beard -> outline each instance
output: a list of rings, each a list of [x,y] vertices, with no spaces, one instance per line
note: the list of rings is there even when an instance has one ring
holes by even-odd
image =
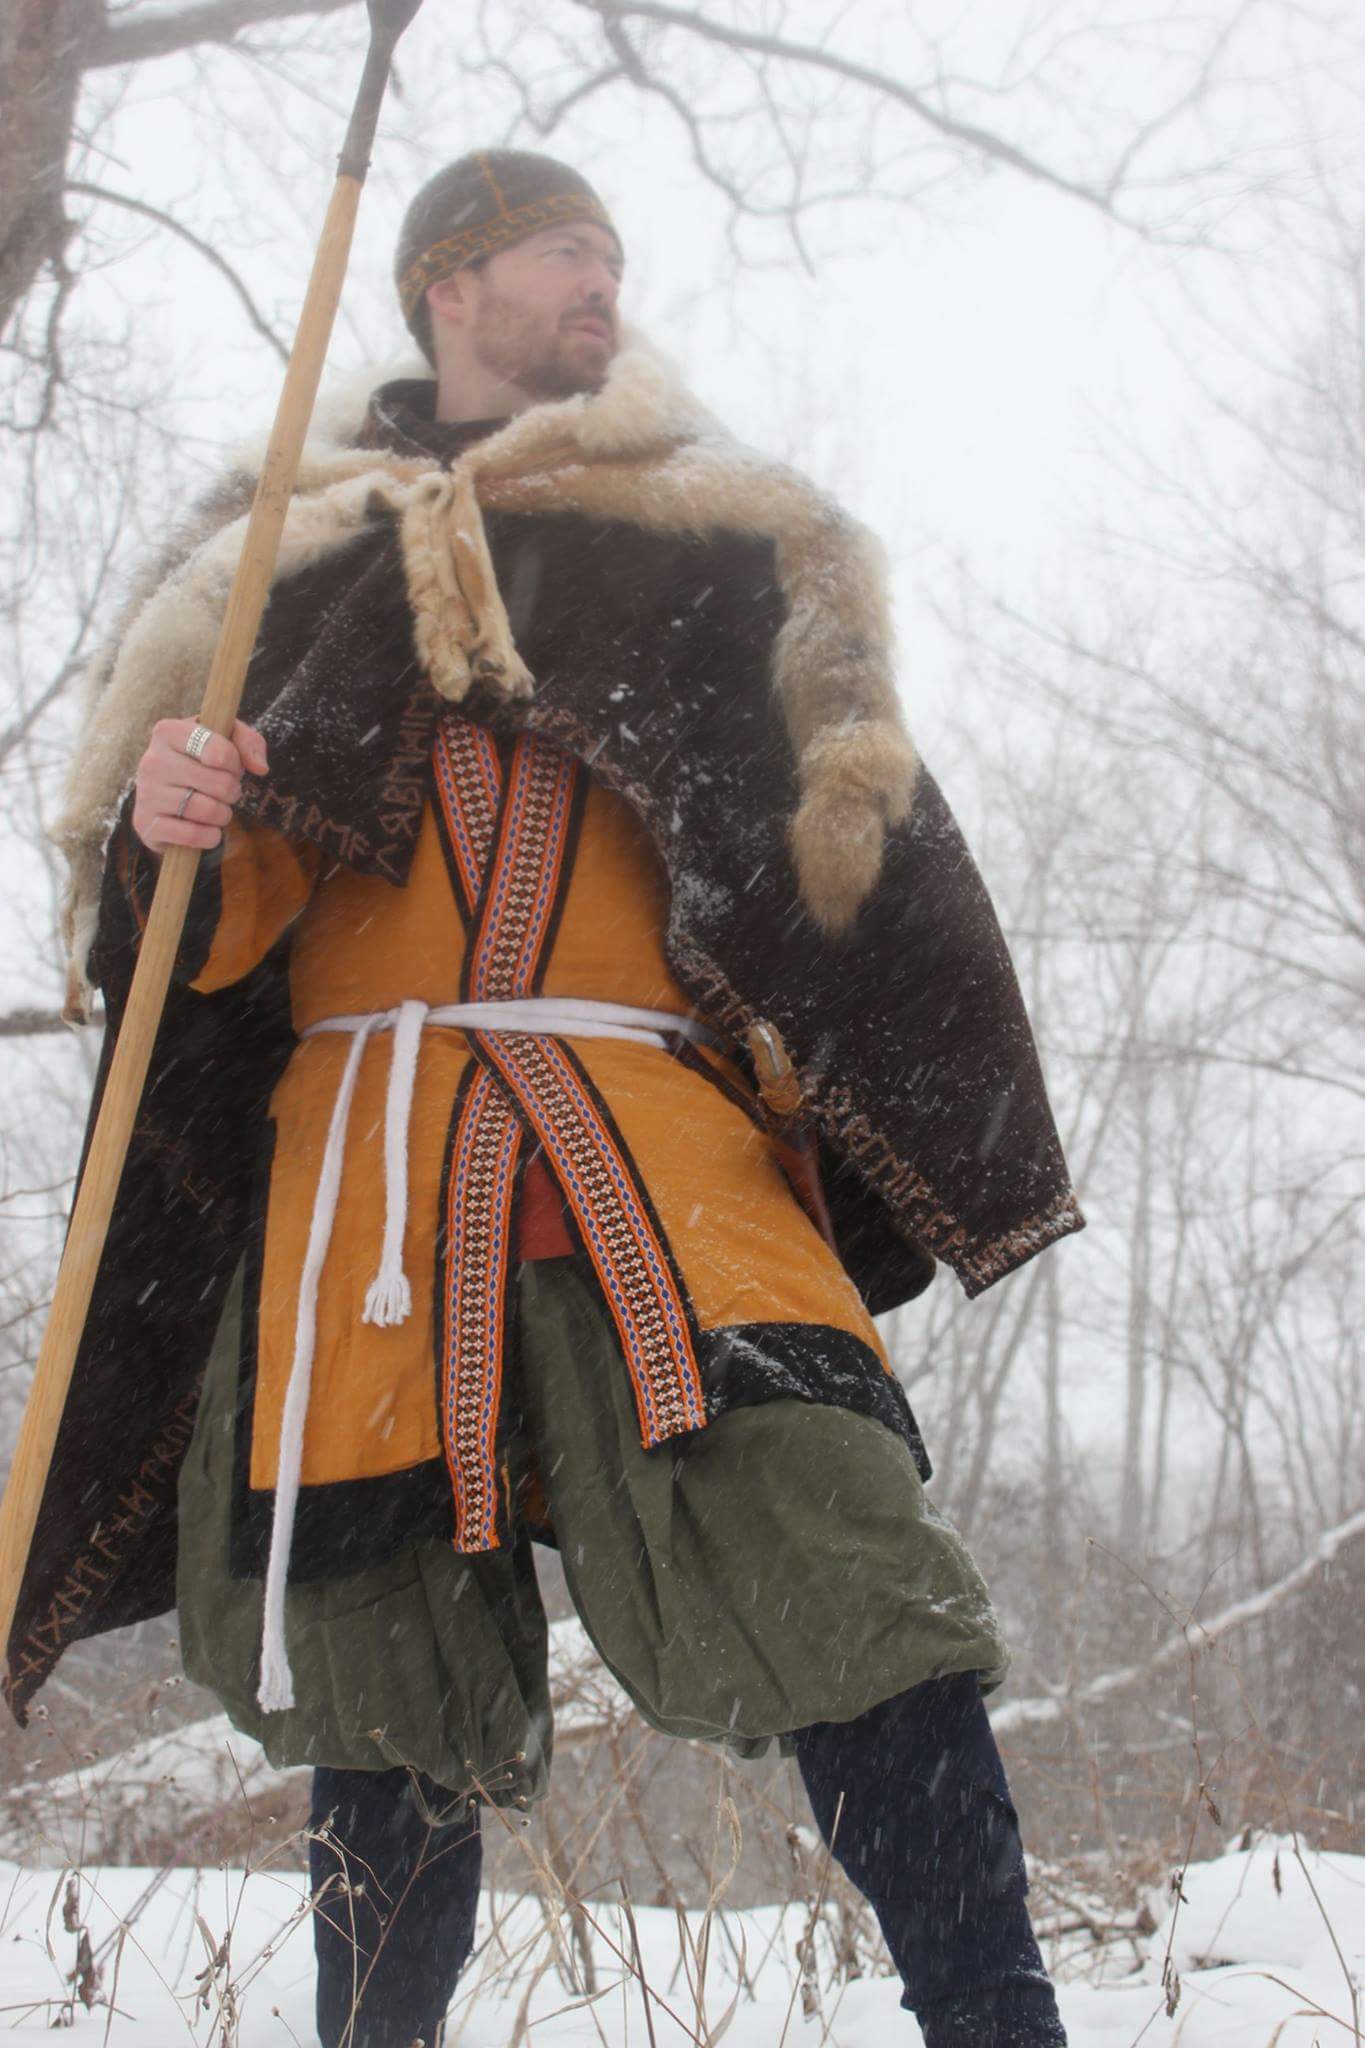
[[[481,296],[472,335],[476,357],[481,367],[539,400],[554,400],[601,389],[607,367],[598,350],[585,348],[583,334],[571,332],[545,314],[530,311],[490,289]],[[613,328],[612,315],[603,314]]]

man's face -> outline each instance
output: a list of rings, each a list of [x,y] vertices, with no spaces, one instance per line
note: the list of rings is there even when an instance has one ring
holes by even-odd
[[[459,274],[469,296],[468,328],[476,359],[487,372],[517,386],[534,399],[554,399],[600,388],[618,344],[617,304],[623,264],[614,236],[594,223],[583,222],[541,232],[493,256],[480,270]]]

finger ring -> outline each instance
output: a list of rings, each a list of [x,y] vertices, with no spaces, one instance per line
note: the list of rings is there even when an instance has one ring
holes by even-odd
[[[186,754],[195,760],[201,760],[207,745],[215,735],[212,729],[196,722],[184,746]]]
[[[185,815],[188,804],[193,794],[192,790],[186,789],[175,814],[176,819],[182,819]]]

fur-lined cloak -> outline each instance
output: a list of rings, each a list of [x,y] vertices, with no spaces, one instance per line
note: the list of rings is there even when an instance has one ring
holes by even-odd
[[[428,393],[394,384],[306,458],[243,708],[269,740],[271,776],[247,789],[246,811],[334,860],[404,885],[429,784],[431,744],[443,697],[502,730],[531,729],[569,749],[634,809],[663,857],[671,889],[668,959],[705,1021],[739,1038],[759,1018],[775,1024],[795,1062],[817,1132],[842,1256],[874,1313],[917,1293],[940,1257],[973,1295],[1081,1224],[1011,962],[985,889],[938,787],[917,762],[897,706],[881,555],[871,538],[798,476],[736,444],[682,391],[661,358],[635,344],[622,351],[602,392],[524,413],[444,466]],[[157,1050],[41,1513],[9,1650],[9,1698],[17,1713],[70,1641],[162,1611],[174,1601],[176,1473],[193,1425],[199,1375],[247,1227],[255,1131],[291,1043],[280,962],[209,998],[188,990],[197,939],[192,928]],[[111,831],[153,722],[197,710],[242,535],[251,478],[238,475],[207,505],[170,576],[144,589],[96,673],[59,835],[70,857],[73,1003],[102,985],[115,1036],[136,951],[131,834]]]

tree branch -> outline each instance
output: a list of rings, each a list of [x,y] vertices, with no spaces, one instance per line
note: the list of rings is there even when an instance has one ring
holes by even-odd
[[[770,207],[755,205],[711,157],[705,144],[702,123],[681,94],[647,68],[643,58],[631,43],[619,18],[604,18],[604,33],[622,72],[639,90],[656,93],[672,108],[688,136],[695,163],[704,177],[719,189],[736,213],[765,217],[786,217],[797,252],[809,276],[816,273],[801,239],[792,206]],[[782,125],[774,118],[780,136]]]
[[[917,92],[890,75],[813,44],[794,41],[716,21],[693,9],[664,4],[664,0],[574,0],[574,4],[598,15],[609,41],[614,27],[632,17],[683,30],[708,41],[755,54],[824,70],[893,100],[941,136],[1085,204],[1128,227],[1135,226],[1117,213],[1108,192],[1064,176],[992,131],[939,111]]]
[[[251,324],[276,352],[282,362],[288,362],[289,349],[262,315],[237,271],[208,243],[165,211],[134,197],[81,181],[67,182],[66,190],[110,203],[141,215],[173,232],[206,259],[223,277],[239,299]]]
[[[106,26],[81,59],[86,70],[135,63],[175,53],[208,42],[230,44],[247,28],[272,21],[330,14],[356,4],[356,0],[205,0],[205,4],[148,13]]]
[[[34,701],[15,718],[0,734],[0,763],[27,737],[45,712],[60,696],[74,676],[79,673],[82,663],[80,659],[74,658],[67,661]],[[5,1035],[1,1027],[0,1035]]]
[[[1154,1672],[1181,1661],[1189,1652],[1213,1647],[1235,1629],[1260,1618],[1305,1586],[1351,1542],[1365,1536],[1365,1508],[1319,1537],[1310,1555],[1281,1579],[1260,1592],[1232,1604],[1206,1622],[1192,1619],[1150,1659],[1112,1671],[1071,1692],[1013,1702],[990,1717],[996,1735],[1057,1722],[1078,1709],[1099,1705],[1141,1683]]]

